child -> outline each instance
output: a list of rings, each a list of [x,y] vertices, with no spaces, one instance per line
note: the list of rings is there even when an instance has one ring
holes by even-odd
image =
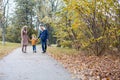
[[[36,45],[37,39],[35,34],[32,34],[32,39],[30,40],[33,47],[33,53],[36,53]]]

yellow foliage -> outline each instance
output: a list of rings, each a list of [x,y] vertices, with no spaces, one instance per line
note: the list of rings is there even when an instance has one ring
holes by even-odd
[[[42,22],[47,23],[51,23],[52,21],[52,19],[50,17],[46,16],[42,19]]]
[[[65,7],[61,13],[61,20],[58,22],[61,23],[57,28],[58,28],[59,34],[61,37],[62,35],[65,36],[60,38],[64,38],[62,40],[70,41],[74,41],[73,42],[77,40],[81,45],[84,48],[94,49],[96,46],[97,44],[98,46],[98,52],[96,47],[96,49],[97,53],[101,52],[100,49],[101,51],[104,47],[105,46],[107,48],[114,43],[113,40],[116,40],[119,43],[120,41],[118,40],[117,40],[120,35],[120,30],[118,26],[119,26],[119,18],[115,16],[120,15],[118,12],[119,11],[117,5],[114,5],[118,3],[111,0],[105,0],[107,1],[101,0],[64,0],[65,2]],[[115,22],[116,20],[113,19],[118,19],[117,22]],[[109,41],[108,42],[108,43],[105,42]],[[66,34],[61,34],[64,33]],[[62,43],[64,43],[63,41]]]

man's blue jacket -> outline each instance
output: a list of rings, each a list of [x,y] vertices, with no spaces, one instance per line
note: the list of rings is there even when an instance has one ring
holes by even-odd
[[[46,30],[42,30],[44,31],[40,31],[39,37],[37,38],[39,38],[43,41],[46,41],[48,38],[48,31]]]

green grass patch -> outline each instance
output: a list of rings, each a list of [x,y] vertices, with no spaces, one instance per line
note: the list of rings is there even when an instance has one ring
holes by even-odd
[[[52,54],[61,54],[72,55],[76,55],[80,52],[74,49],[66,48],[54,47],[48,47],[48,52]]]
[[[6,42],[5,45],[2,45],[2,42],[0,40],[0,59],[7,55],[12,51],[20,46],[20,44],[16,43],[14,43]]]

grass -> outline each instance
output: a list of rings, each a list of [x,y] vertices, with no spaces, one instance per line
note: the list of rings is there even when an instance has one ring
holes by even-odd
[[[5,45],[2,45],[2,42],[0,40],[0,59],[7,55],[12,51],[15,49],[21,45],[17,43],[14,43],[6,42]]]
[[[66,48],[54,47],[48,47],[48,52],[50,52],[52,54],[57,54],[55,55],[60,54],[72,55],[76,55],[80,52],[75,50],[75,49]]]

